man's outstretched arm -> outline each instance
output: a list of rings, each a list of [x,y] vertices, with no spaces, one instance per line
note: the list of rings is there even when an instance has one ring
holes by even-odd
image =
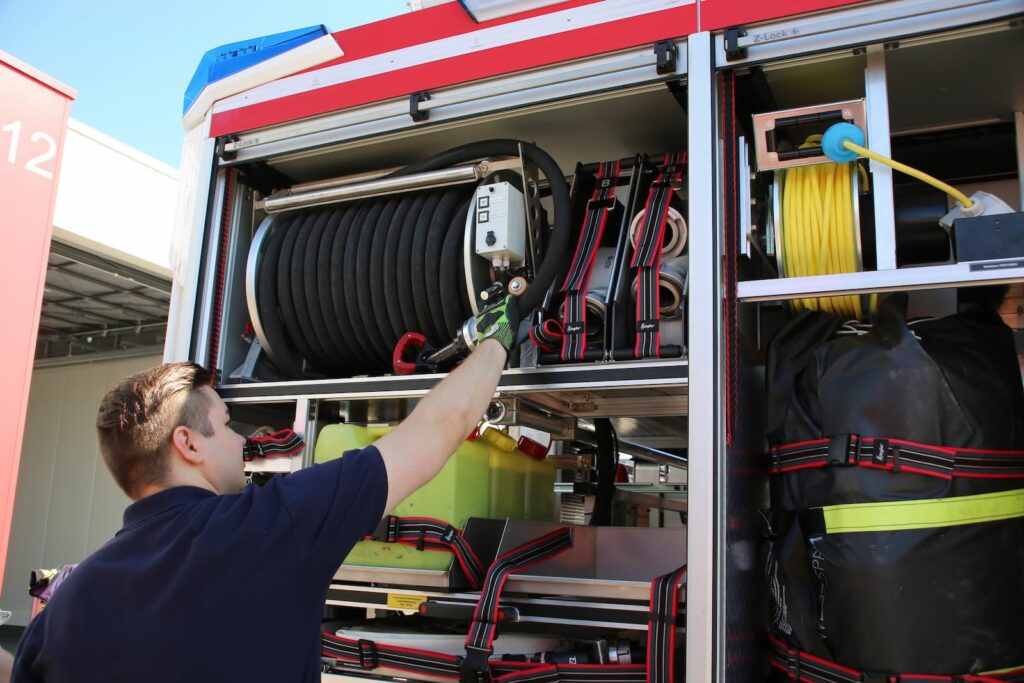
[[[492,398],[508,353],[498,340],[490,338],[483,340],[463,363],[424,397],[409,416],[398,426],[375,443],[382,456],[387,471],[389,491],[385,511],[389,512],[414,491],[424,485],[440,471],[450,455],[455,452],[478,423]]]

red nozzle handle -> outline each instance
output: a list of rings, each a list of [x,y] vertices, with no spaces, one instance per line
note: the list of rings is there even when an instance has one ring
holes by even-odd
[[[421,351],[427,346],[427,340],[424,334],[416,332],[407,332],[397,341],[393,354],[393,369],[397,375],[415,375],[418,369],[417,360]]]

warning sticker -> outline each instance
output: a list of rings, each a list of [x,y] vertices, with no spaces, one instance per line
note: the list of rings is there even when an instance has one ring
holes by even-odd
[[[999,270],[1024,267],[1024,260],[1020,259],[1006,259],[1002,260],[970,263],[970,268],[971,272],[984,271]]]
[[[427,601],[427,597],[425,596],[406,594],[393,594],[389,593],[387,596],[387,607],[392,609],[409,610],[417,610],[419,606]]]

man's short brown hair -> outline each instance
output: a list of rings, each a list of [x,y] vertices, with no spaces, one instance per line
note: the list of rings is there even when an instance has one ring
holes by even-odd
[[[184,426],[210,437],[213,431],[208,414],[210,403],[198,389],[211,385],[212,373],[195,363],[181,362],[161,365],[129,376],[108,392],[101,402],[96,423],[101,453],[115,480],[130,498],[136,498],[146,486],[163,483],[168,470],[168,452],[174,428]]]

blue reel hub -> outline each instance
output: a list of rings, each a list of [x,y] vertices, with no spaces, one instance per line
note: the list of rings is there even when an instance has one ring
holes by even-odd
[[[859,155],[855,152],[846,148],[843,143],[849,141],[859,146],[865,146],[866,139],[863,131],[857,126],[848,122],[840,122],[829,127],[823,136],[821,144],[822,150],[827,157],[834,162],[845,163],[851,162],[857,159]]]

